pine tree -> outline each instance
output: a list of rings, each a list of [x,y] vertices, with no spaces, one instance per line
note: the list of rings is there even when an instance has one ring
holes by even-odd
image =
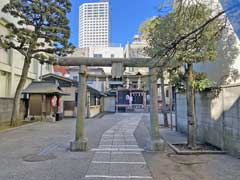
[[[6,49],[15,49],[24,56],[24,63],[20,80],[17,86],[16,92],[14,97],[14,101],[11,119],[11,126],[15,126],[19,110],[20,99],[21,93],[26,82],[27,77],[30,65],[33,59],[37,60],[41,63],[48,63],[53,64],[54,62],[55,56],[64,56],[73,51],[73,45],[67,41],[70,36],[70,32],[69,21],[67,17],[67,13],[71,12],[71,3],[67,0],[10,0],[10,2],[3,7],[2,11],[15,18],[17,22],[15,23],[9,22],[5,25],[8,31],[8,35],[0,35],[0,46]]]

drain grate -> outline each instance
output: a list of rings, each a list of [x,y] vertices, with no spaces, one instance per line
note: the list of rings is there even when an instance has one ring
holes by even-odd
[[[58,144],[52,143],[54,144],[51,144],[38,153],[40,155],[44,155],[42,156],[47,155],[54,152],[59,148],[59,144]]]
[[[56,156],[52,154],[41,155],[39,154],[32,154],[25,156],[21,159],[23,159],[23,161],[28,162],[38,162],[45,161],[49,160],[56,159]]]
[[[38,162],[45,161],[49,160],[56,159],[56,156],[52,153],[54,153],[58,150],[63,148],[64,150],[64,146],[60,146],[62,145],[60,144],[53,143],[47,146],[47,147],[43,149],[38,153],[37,154],[33,154],[27,155],[22,158],[24,160],[22,161],[29,162]]]

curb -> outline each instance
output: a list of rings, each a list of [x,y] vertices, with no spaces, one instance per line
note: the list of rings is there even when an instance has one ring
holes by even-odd
[[[39,121],[37,122],[30,123],[16,127],[11,128],[4,130],[0,131],[0,134],[11,131],[22,128],[30,126],[37,124],[38,124],[42,123]]]
[[[180,150],[173,144],[167,142],[168,145],[176,154],[181,155],[196,155],[211,154],[226,154],[226,152],[224,151],[220,151],[204,150]]]

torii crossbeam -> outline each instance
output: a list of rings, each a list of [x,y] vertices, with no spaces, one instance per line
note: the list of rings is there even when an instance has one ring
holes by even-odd
[[[158,104],[157,81],[157,68],[153,65],[157,62],[149,58],[98,58],[76,57],[59,57],[57,60],[57,65],[64,66],[80,66],[79,76],[78,99],[78,109],[76,125],[75,141],[71,142],[70,147],[72,151],[87,151],[87,139],[84,132],[85,114],[86,109],[85,105],[86,101],[87,77],[87,66],[95,66],[112,67],[117,64],[124,67],[149,67],[149,74],[150,106],[150,112],[151,134],[151,142],[150,146],[151,150],[155,150],[162,151],[164,150],[164,144],[160,137],[159,123],[158,112]]]

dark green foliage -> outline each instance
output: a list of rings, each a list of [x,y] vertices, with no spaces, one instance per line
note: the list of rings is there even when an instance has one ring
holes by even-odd
[[[213,84],[213,82],[209,80],[206,73],[193,72],[193,79],[192,86],[194,87],[195,91],[199,91],[198,92],[205,90],[207,88],[211,87]],[[182,92],[186,90],[185,84],[186,84],[187,77],[186,76],[182,71],[177,70],[175,71],[171,71],[171,77],[170,82],[178,91]]]
[[[71,10],[71,5],[70,1],[66,0],[10,0],[10,3],[9,3],[3,7],[2,11],[16,18],[17,23],[8,23],[5,27],[9,30],[9,34],[6,36],[1,36],[0,42],[3,47],[7,49],[11,48],[15,49],[25,56],[29,58],[34,58],[40,61],[45,62],[52,63],[54,59],[54,55],[64,56],[73,51],[73,46],[68,41],[70,35],[69,20],[67,19],[67,15]]]
[[[68,42],[70,35],[69,20],[67,19],[67,15],[71,10],[71,4],[69,0],[10,0],[10,2],[3,7],[2,11],[10,16],[14,17],[17,22],[9,22],[5,25],[8,31],[8,35],[5,36],[3,35],[0,36],[0,46],[6,49],[14,49],[21,53],[24,57],[24,62],[21,77],[16,89],[11,119],[11,126],[15,126],[19,110],[21,93],[26,81],[28,73],[32,59],[38,60],[41,64],[46,63],[54,64],[55,56],[65,56],[69,53],[73,52],[73,48],[72,44]]]
[[[216,49],[217,47],[217,41],[221,36],[221,32],[226,22],[222,19],[214,19],[206,25],[202,26],[208,22],[211,17],[212,11],[202,4],[198,4],[185,7],[178,8],[174,11],[163,17],[161,16],[149,20],[143,24],[140,30],[147,41],[149,45],[144,51],[151,57],[158,60],[155,65],[165,69],[170,68],[174,68],[182,65],[186,63],[195,63],[204,61],[215,60],[217,53]]]
[[[194,72],[194,81],[192,83],[193,88],[197,91],[201,91],[205,90],[205,89],[210,87],[212,85],[212,81],[209,80],[206,73],[202,73]]]

